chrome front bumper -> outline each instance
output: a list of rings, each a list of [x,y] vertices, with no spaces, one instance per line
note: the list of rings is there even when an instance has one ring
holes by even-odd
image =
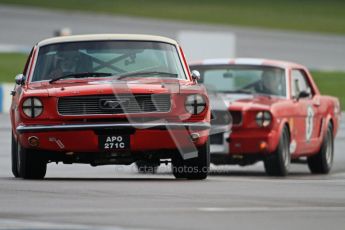
[[[184,123],[168,123],[160,122],[154,123],[148,122],[146,123],[114,123],[92,124],[72,124],[50,125],[20,125],[15,129],[19,133],[27,133],[40,132],[63,131],[86,130],[98,130],[119,128],[120,129],[126,128],[131,129],[151,129],[158,130],[177,129],[181,129],[183,128],[191,130],[206,130],[210,129],[210,124],[206,122]]]
[[[212,136],[211,138],[210,149],[210,153],[213,154],[229,154],[230,150],[229,148],[230,144],[229,142],[230,138],[231,130],[230,126],[212,126],[211,133],[210,135],[218,135],[218,141],[215,141],[218,143],[212,143]]]

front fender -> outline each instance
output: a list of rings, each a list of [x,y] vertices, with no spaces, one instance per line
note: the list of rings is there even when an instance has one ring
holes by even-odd
[[[292,140],[292,136],[291,133],[293,133],[292,128],[290,127],[293,127],[289,124],[289,120],[286,118],[278,118],[277,121],[279,121],[277,125],[277,132],[278,134],[276,140],[273,141],[272,144],[273,149],[276,150],[278,146],[284,127],[287,126],[289,131],[289,134],[290,144]]]

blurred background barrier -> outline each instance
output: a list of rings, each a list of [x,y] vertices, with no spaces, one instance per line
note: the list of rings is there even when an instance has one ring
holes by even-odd
[[[4,84],[0,84],[0,113],[8,113],[10,110],[12,97],[10,93],[13,88],[14,88],[14,84],[6,83],[2,83]]]
[[[20,45],[3,44],[0,44],[0,53],[29,53],[31,48],[30,46]]]
[[[8,83],[2,83],[4,84],[0,84],[0,113],[9,113],[10,108],[11,104],[12,97],[10,94],[10,93],[13,89],[14,88],[14,84]]]
[[[1,86],[3,92],[2,93],[2,109],[3,113],[9,113],[10,108],[11,104],[12,97],[10,93],[14,88],[14,84],[8,83],[3,83]]]
[[[215,32],[193,31],[180,31],[177,36],[177,40],[181,45],[186,55],[186,58],[190,61],[195,61],[204,59],[217,57],[218,58],[236,58],[236,37],[234,33],[226,32]]]

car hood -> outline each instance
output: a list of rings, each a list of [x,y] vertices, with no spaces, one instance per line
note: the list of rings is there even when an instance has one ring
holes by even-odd
[[[49,84],[48,82],[34,83],[30,84],[30,89],[35,90],[46,90],[48,96],[54,96],[58,97],[69,96],[74,96],[78,95],[81,96],[85,95],[114,94],[126,94],[124,93],[133,94],[141,94],[170,93],[179,93],[182,83],[177,79],[161,80],[163,79],[147,79],[143,80],[122,81],[114,80],[71,80],[67,80],[62,82]]]
[[[245,110],[243,111],[252,110],[269,110],[273,104],[277,103],[283,99],[276,97],[272,97],[263,95],[231,94],[224,94],[214,93],[210,94],[211,108],[214,110],[225,110],[229,109],[238,110]]]

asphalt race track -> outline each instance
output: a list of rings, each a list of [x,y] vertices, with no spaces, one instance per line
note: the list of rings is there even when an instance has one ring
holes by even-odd
[[[234,167],[212,167],[212,172],[206,181],[197,181],[175,180],[169,172],[169,166],[161,166],[157,175],[139,175],[133,166],[101,166],[94,168],[87,165],[49,165],[46,179],[42,181],[28,181],[12,177],[10,170],[10,133],[9,116],[0,115],[0,229],[113,229],[117,230],[126,229],[240,229],[342,229],[345,225],[345,155],[343,150],[345,146],[345,124],[343,124],[335,144],[335,166],[332,174],[325,176],[310,175],[305,165],[294,165],[290,176],[284,179],[267,177],[263,172],[262,164],[244,168]]]
[[[92,167],[88,165],[49,165],[46,179],[42,181],[35,181],[16,179],[12,176],[10,166],[10,124],[8,115],[0,115],[0,229],[34,230],[47,229],[87,229],[103,230],[162,229],[166,230],[175,229],[197,230],[224,229],[258,230],[263,229],[308,229],[319,230],[345,229],[345,116],[335,143],[335,163],[332,173],[326,176],[311,175],[305,165],[293,165],[291,174],[286,178],[273,178],[265,176],[262,164],[244,168],[236,167],[212,167],[211,175],[204,181],[175,180],[170,173],[169,166],[161,166],[157,175],[139,175],[134,166],[106,166]],[[178,30],[225,31],[231,31],[237,34],[237,55],[279,58],[300,62],[310,67],[345,70],[345,40],[343,36],[337,36],[250,29],[235,27],[214,26],[123,17],[105,16],[96,16],[80,13],[65,13],[58,11],[39,10],[0,6],[0,44],[31,45],[43,38],[51,36],[54,30],[63,27],[70,27],[73,33],[149,33],[163,35],[175,38]]]

